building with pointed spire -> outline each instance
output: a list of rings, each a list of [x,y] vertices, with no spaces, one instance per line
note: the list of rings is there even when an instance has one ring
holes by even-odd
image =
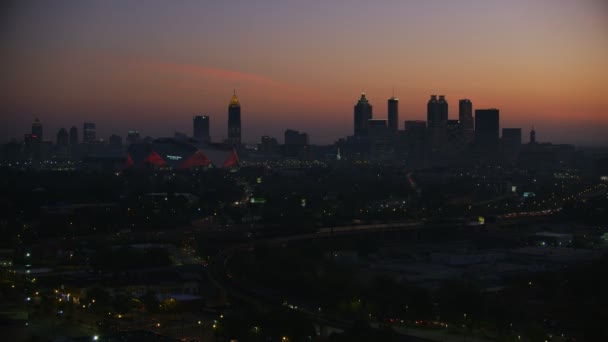
[[[241,145],[241,108],[240,103],[236,95],[236,91],[234,91],[228,107],[228,143],[233,146],[237,146]]]
[[[533,126],[532,129],[530,132],[530,138],[529,143],[532,144],[536,144],[536,134],[535,129]]]
[[[372,106],[367,99],[365,93],[362,93],[360,98],[357,103],[354,107],[354,137],[364,137],[368,135],[368,122],[372,117]]]

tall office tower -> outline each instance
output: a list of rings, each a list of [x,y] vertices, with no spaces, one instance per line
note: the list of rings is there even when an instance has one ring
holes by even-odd
[[[57,138],[56,142],[57,146],[63,147],[67,147],[69,143],[69,135],[66,129],[65,128],[61,128],[58,132],[57,134]]]
[[[368,122],[372,117],[372,105],[368,101],[364,92],[361,96],[354,108],[354,133],[355,137],[362,137],[367,136],[368,130]]]
[[[210,142],[210,120],[209,116],[193,116],[193,134],[194,138],[195,138],[201,142]]]
[[[228,107],[228,143],[233,146],[237,146],[241,145],[241,107],[235,91],[234,91]]]
[[[466,144],[471,143],[474,139],[475,134],[474,127],[474,120],[473,115],[472,104],[469,99],[460,99],[459,102],[459,117],[462,142]]]
[[[461,125],[463,129],[468,130],[474,130],[474,122],[473,117],[472,104],[469,99],[460,99],[459,102],[459,120]]]
[[[398,131],[399,127],[398,119],[399,119],[398,111],[398,107],[399,99],[394,97],[389,98],[388,101],[388,129],[396,135]]]
[[[141,141],[141,136],[139,131],[135,130],[132,130],[128,131],[126,139],[127,144],[133,144],[140,143]]]
[[[431,99],[427,102],[427,116],[428,132],[430,136],[431,145],[435,148],[443,147],[447,142],[447,132],[448,110],[448,105],[444,95],[440,95],[439,98],[435,95],[431,95]]]
[[[36,118],[32,124],[31,131],[32,138],[37,140],[38,141],[42,141],[43,135],[43,128],[39,118]]]
[[[499,109],[480,109],[475,111],[475,142],[478,146],[483,148],[488,147],[495,147],[499,141]]]
[[[530,138],[529,143],[532,144],[536,144],[536,133],[534,128],[534,126],[530,132]]]
[[[96,139],[96,127],[95,123],[87,122],[89,123],[84,123],[83,128],[83,143],[91,143],[95,141]]]
[[[70,129],[69,133],[69,137],[70,145],[74,146],[78,144],[79,139],[78,138],[78,131],[76,127],[74,126]]]

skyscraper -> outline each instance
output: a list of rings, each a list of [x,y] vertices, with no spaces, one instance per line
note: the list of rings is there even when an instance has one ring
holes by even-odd
[[[228,107],[228,143],[233,146],[237,146],[241,145],[241,107],[235,91],[234,91]]]
[[[362,137],[367,136],[368,132],[368,120],[372,119],[372,105],[368,101],[364,93],[362,93],[360,98],[357,103],[354,107],[354,133],[355,137]]]
[[[69,142],[69,135],[66,129],[64,128],[62,128],[58,131],[57,136],[57,140],[56,142],[57,146],[62,147],[67,147]]]
[[[431,99],[427,102],[427,125],[431,143],[434,148],[438,148],[446,144],[447,140],[448,104],[444,95],[440,95],[438,99],[436,95],[431,95]]]
[[[96,139],[96,127],[95,123],[87,122],[83,124],[83,142],[86,143],[91,143],[95,141]]]
[[[475,129],[475,124],[473,121],[473,105],[469,99],[463,99],[458,101],[458,120],[460,120],[460,124],[464,130],[471,130]]]
[[[32,124],[31,130],[32,138],[38,141],[42,141],[43,135],[43,128],[39,118],[36,118]]]
[[[76,127],[74,126],[70,129],[69,133],[69,137],[70,145],[74,146],[78,144],[79,141],[78,136],[78,131]]]
[[[388,129],[395,134],[397,134],[399,127],[399,122],[398,107],[399,99],[392,96],[392,97],[388,99]]]
[[[462,128],[466,130],[474,130],[474,122],[473,117],[472,104],[469,99],[460,99],[459,102],[459,120]]]
[[[202,142],[210,142],[210,120],[209,116],[193,116],[193,137]]]
[[[462,142],[466,144],[471,143],[474,139],[475,134],[474,127],[474,120],[473,115],[472,102],[468,99],[460,99],[459,102],[459,115],[460,127]]]
[[[498,146],[499,138],[499,109],[480,109],[475,111],[475,143],[482,148]]]

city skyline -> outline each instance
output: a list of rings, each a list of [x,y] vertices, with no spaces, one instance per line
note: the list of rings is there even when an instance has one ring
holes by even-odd
[[[600,1],[516,3],[466,1],[458,4],[436,1],[420,3],[391,2],[389,7],[360,2],[296,4],[264,2],[257,4],[214,4],[184,3],[180,8],[152,1],[145,7],[117,2],[97,3],[65,1],[54,5],[24,1],[5,6],[4,60],[0,68],[6,76],[0,83],[5,98],[0,102],[0,141],[23,137],[37,116],[53,136],[60,128],[81,127],[84,122],[96,122],[98,137],[106,139],[113,134],[125,135],[128,130],[137,129],[145,136],[172,136],[174,132],[191,132],[191,116],[208,115],[211,119],[211,136],[217,142],[226,138],[226,103],[235,87],[243,105],[242,122],[243,143],[256,143],[263,134],[279,138],[288,127],[309,133],[313,144],[328,144],[353,133],[351,106],[363,90],[376,110],[374,118],[387,119],[386,100],[393,94],[400,99],[399,129],[405,120],[426,120],[426,101],[430,94],[444,94],[452,109],[449,119],[457,119],[457,100],[468,98],[476,108],[500,108],[502,127],[521,127],[525,137],[534,125],[539,140],[580,145],[607,145],[608,111],[604,84],[608,77],[604,62],[608,57],[608,45],[605,38],[608,26],[607,8]]]
[[[238,108],[238,117],[239,123],[238,127],[239,141],[241,132],[240,123],[240,104],[236,94],[236,90],[233,90],[233,94],[229,103],[226,117],[228,124],[223,127],[218,127],[217,136],[222,137],[213,139],[211,135],[211,126],[208,121],[204,128],[200,127],[199,119],[210,120],[212,116],[208,115],[194,115],[189,119],[193,120],[190,124],[190,131],[181,131],[168,129],[168,134],[155,136],[149,135],[145,135],[146,137],[157,138],[163,138],[180,135],[190,136],[204,142],[219,143],[224,143],[230,145],[240,145],[241,143],[234,141],[227,135],[223,135],[222,132],[230,134],[230,114],[235,106]],[[349,137],[357,137],[356,126],[359,121],[366,125],[368,121],[383,121],[388,128],[391,129],[389,122],[391,115],[398,116],[398,108],[394,105],[399,103],[399,99],[394,96],[387,98],[388,110],[384,116],[372,116],[372,102],[368,101],[366,93],[362,92],[359,98],[355,104],[355,116],[351,119],[351,132],[343,136],[335,137],[332,141],[317,143],[313,143],[313,145],[330,145],[335,143],[342,139]],[[449,114],[449,104],[445,95],[430,95],[431,99],[427,104],[427,109],[426,118],[414,119],[397,120],[397,131],[406,131],[407,122],[423,122],[427,128],[431,129],[433,124],[429,125],[429,116],[438,115],[429,107],[433,101],[442,101],[442,107],[441,111],[446,123],[449,121],[456,122],[466,130],[467,124],[463,122],[461,117],[464,113],[462,107],[464,101],[468,103],[469,112],[471,107],[476,112],[483,112],[500,109],[490,106],[486,108],[475,108],[470,99],[459,99],[458,108],[452,108],[451,114]],[[83,122],[84,128],[83,132],[87,132],[87,126],[91,126],[93,132],[91,136],[87,139],[85,135],[83,143],[96,141],[103,142],[110,142],[111,138],[116,136],[122,138],[121,132],[113,131],[107,136],[103,135],[97,136],[95,122]],[[41,130],[44,123],[37,116],[29,126],[31,133],[36,136],[37,135],[39,140],[45,140],[55,143],[57,139],[54,135],[51,137],[45,136],[46,139],[41,138],[43,134],[36,134],[33,130]],[[276,138],[281,136],[286,132],[294,129],[285,126],[276,136],[265,134],[254,138],[251,142],[243,141],[242,144],[256,145],[265,137],[269,137]],[[369,118],[360,118],[362,114],[358,114],[358,109],[362,102],[369,107]],[[529,129],[520,127],[517,128],[528,135],[533,133],[536,137],[535,128],[533,124]],[[497,121],[499,130],[512,129],[512,126],[506,125],[502,119]],[[68,126],[61,126],[52,134],[56,134],[63,130],[67,130]],[[140,134],[138,130],[127,129],[126,134],[127,140],[132,131]],[[540,142],[553,143],[572,143],[570,142],[546,140]],[[18,134],[12,140],[20,140],[25,136]],[[393,110],[394,114],[390,114],[391,109],[391,105],[395,106]],[[197,129],[199,135],[204,131],[206,135],[197,136]],[[478,115],[474,115],[471,120],[476,120]],[[180,122],[174,122],[181,126],[184,124]],[[28,136],[30,131],[26,130],[25,135]],[[473,127],[472,132],[476,132],[476,127]],[[503,138],[500,133],[498,139]],[[465,110],[468,114],[463,115],[472,115]],[[594,146],[593,143],[588,146]],[[599,144],[596,146],[604,146]],[[355,132],[352,131],[354,127]]]

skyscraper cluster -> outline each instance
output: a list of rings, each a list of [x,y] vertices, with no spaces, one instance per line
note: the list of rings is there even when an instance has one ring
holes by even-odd
[[[236,147],[240,146],[242,144],[241,119],[241,106],[235,90],[228,105],[228,115],[227,136],[226,143],[231,146]],[[211,143],[210,124],[211,117],[207,115],[198,115],[193,117],[193,137],[199,141],[205,143]]]

